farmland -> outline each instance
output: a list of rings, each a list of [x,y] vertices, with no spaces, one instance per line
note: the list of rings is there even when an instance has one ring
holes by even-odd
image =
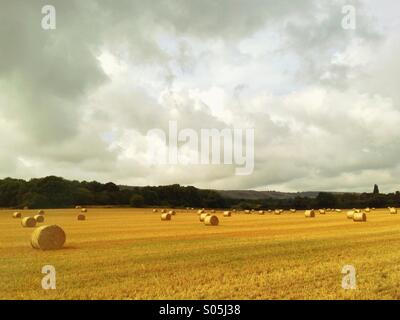
[[[304,212],[259,215],[255,214],[233,213],[231,217],[224,217],[221,210],[216,212],[221,224],[217,226],[206,226],[200,222],[195,211],[177,210],[177,214],[169,221],[161,221],[159,212],[154,214],[151,209],[105,208],[89,208],[86,221],[76,221],[78,209],[46,210],[44,224],[57,224],[65,230],[68,239],[62,250],[44,251],[32,249],[29,243],[33,228],[21,228],[20,219],[13,219],[11,210],[0,210],[0,299],[400,299],[400,215],[388,213],[387,209],[376,210],[368,214],[367,222],[358,223],[347,219],[345,211],[321,215],[316,212],[316,218],[304,218]],[[57,290],[45,290],[41,288],[42,266],[51,264],[57,270]],[[342,286],[342,266],[354,265],[357,271],[357,289],[345,291]],[[34,215],[34,211],[22,210],[22,216]]]

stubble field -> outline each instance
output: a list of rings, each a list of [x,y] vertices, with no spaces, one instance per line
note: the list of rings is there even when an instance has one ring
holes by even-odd
[[[13,219],[11,210],[0,210],[0,299],[400,299],[400,215],[390,215],[387,209],[377,210],[368,214],[367,222],[356,223],[346,218],[345,211],[338,213],[316,214],[316,218],[304,218],[304,212],[262,215],[238,213],[224,218],[221,212],[216,212],[221,222],[217,227],[201,224],[195,211],[177,210],[171,221],[160,221],[160,213],[154,213],[149,209],[88,209],[87,221],[76,221],[77,209],[46,210],[45,224],[56,224],[62,227],[68,236],[64,249],[53,251],[43,251],[32,249],[29,243],[33,228],[22,228],[19,219]],[[357,271],[357,289],[345,291],[342,287],[342,266],[351,264]],[[53,290],[42,290],[41,281],[44,276],[41,272],[43,265],[53,265],[56,269],[57,288]],[[34,211],[22,210],[23,216],[33,215]]]

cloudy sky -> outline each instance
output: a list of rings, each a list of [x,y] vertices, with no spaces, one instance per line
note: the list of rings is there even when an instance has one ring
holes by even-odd
[[[56,174],[70,179],[108,181],[133,185],[153,185],[177,183],[205,188],[298,191],[311,190],[370,191],[375,182],[386,192],[400,189],[400,16],[400,2],[396,0],[333,0],[160,0],[156,1],[130,0],[41,1],[0,0],[0,178],[8,176],[27,179]],[[177,121],[179,129],[188,128],[198,131],[203,128],[255,128],[255,154],[254,173],[246,176],[235,175],[235,165],[157,165],[148,161],[148,148],[156,143],[147,136],[148,129],[161,128],[166,130],[170,120]],[[42,6],[52,4],[56,10],[56,30],[42,29]],[[343,5],[353,5],[356,10],[356,29],[342,28]]]

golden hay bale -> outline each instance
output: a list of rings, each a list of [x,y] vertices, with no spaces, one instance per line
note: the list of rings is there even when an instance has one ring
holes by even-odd
[[[250,214],[250,210],[245,210],[245,212],[244,210],[245,214]]]
[[[12,216],[14,217],[12,218],[21,218],[22,216],[20,212],[14,212]]]
[[[199,218],[200,222],[204,222],[204,221],[207,216],[211,216],[211,214],[209,213],[201,213]]]
[[[305,213],[305,217],[308,218],[313,218],[315,217],[315,213],[314,210],[306,210]]]
[[[319,211],[320,214],[326,214],[325,210],[321,209]]]
[[[75,206],[75,209],[79,209],[83,208],[79,205]]]
[[[363,212],[355,212],[353,216],[353,221],[358,222],[366,222],[367,218],[367,215]]]
[[[163,221],[167,221],[171,220],[172,215],[168,213],[165,213],[161,214],[161,220]]]
[[[35,219],[37,223],[41,223],[44,222],[44,216],[42,215],[35,215],[34,218]]]
[[[224,211],[223,216],[226,217],[231,217],[231,212],[229,211]]]
[[[259,210],[258,213],[258,214],[263,215],[264,215],[264,211],[263,210]]]
[[[359,213],[353,210],[348,210],[350,211],[347,211],[346,215],[348,219],[353,219],[355,213]]]
[[[44,210],[40,210],[36,213],[39,215],[44,215],[45,214]]]
[[[197,211],[198,216],[199,215],[205,212],[203,211],[205,210],[201,209]]]
[[[162,208],[161,213],[166,213],[166,211],[167,210],[163,209]]]
[[[211,210],[211,213],[215,213],[215,210]]]
[[[36,249],[47,250],[54,250],[62,248],[66,240],[66,236],[64,230],[60,227],[56,225],[51,225],[47,226],[43,226],[36,228],[32,234],[31,239],[31,243],[32,247]]]
[[[341,212],[343,210],[339,209],[334,210],[337,212]]]
[[[27,227],[29,228],[34,227],[36,226],[36,222],[35,218],[31,217],[26,217],[21,220],[21,224],[23,227]]]
[[[78,214],[77,219],[78,220],[82,221],[85,220],[86,220],[86,216],[85,215],[81,213],[82,214]]]
[[[372,210],[370,208],[366,208],[365,211],[366,212],[368,213]]]
[[[290,209],[290,212],[295,213],[296,211],[296,209]]]
[[[362,211],[359,209],[353,209],[354,213],[358,213]]]
[[[176,215],[176,212],[174,210],[170,210],[168,213],[172,215]]]
[[[397,214],[397,209],[395,208],[390,208],[389,210],[390,214]]]
[[[151,210],[154,212],[152,213],[155,213],[159,211],[156,209]]]
[[[372,210],[376,210],[375,206],[374,208],[373,206]]]
[[[273,211],[270,209],[268,209],[268,212],[271,213]]]
[[[205,217],[204,221],[205,225],[210,226],[217,226],[219,224],[219,220],[217,216],[215,215],[212,215]]]
[[[275,215],[280,215],[281,214],[281,210],[276,209],[274,212]]]
[[[86,213],[87,211],[87,209],[86,208],[82,208],[81,211],[82,213]]]

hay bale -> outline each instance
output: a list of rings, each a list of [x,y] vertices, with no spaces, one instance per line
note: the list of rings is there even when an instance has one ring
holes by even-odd
[[[263,215],[264,215],[264,211],[263,210],[259,210],[258,213],[258,214]]]
[[[197,211],[197,214],[200,215],[205,212],[203,211],[205,210],[201,209]]]
[[[40,210],[36,213],[39,215],[44,215],[45,214],[44,210]]]
[[[20,212],[14,212],[12,216],[14,217],[12,218],[21,218],[22,216]]]
[[[390,214],[397,214],[397,209],[395,208],[390,208],[389,210]]]
[[[323,209],[319,209],[319,213],[322,214],[326,214],[325,210]]]
[[[159,211],[157,209],[153,209],[153,213],[155,213]]]
[[[355,212],[353,216],[353,221],[356,222],[366,222],[367,218],[367,215],[363,212]]]
[[[209,213],[201,213],[199,218],[200,222],[204,222],[205,218],[209,216],[211,216],[211,214]]]
[[[74,209],[81,209],[82,207],[78,205],[74,207],[76,208]]]
[[[315,213],[314,210],[306,210],[305,213],[305,217],[308,218],[313,218],[315,217]]]
[[[168,213],[172,215],[176,215],[176,212],[174,210],[170,210]]]
[[[81,211],[82,213],[86,213],[87,211],[87,209],[86,208],[82,208]]]
[[[359,213],[353,210],[348,210],[350,211],[347,211],[346,215],[348,219],[353,219],[355,213]]]
[[[205,216],[204,223],[205,225],[210,226],[217,226],[219,224],[219,220],[217,216],[215,215],[210,215],[206,217]]]
[[[172,215],[168,213],[165,213],[161,214],[161,220],[164,221],[170,221],[172,216]]]
[[[31,217],[26,217],[21,220],[21,224],[24,228],[25,227],[31,228],[36,226],[36,222],[35,218]]]
[[[66,236],[64,230],[60,227],[56,225],[50,225],[48,226],[43,226],[36,228],[32,234],[31,239],[31,246],[36,249],[47,250],[54,250],[62,248],[66,240]]]
[[[162,208],[161,213],[166,213],[166,211],[167,210],[163,209]]]
[[[276,209],[274,212],[275,215],[280,215],[281,214],[281,210]]]
[[[337,209],[334,211],[338,212],[338,213],[342,211],[341,209]]]
[[[229,211],[224,211],[223,216],[226,217],[231,217],[231,212]]]
[[[246,214],[250,214],[251,213],[250,210],[245,210],[244,213]]]
[[[296,209],[290,209],[290,212],[295,213],[296,211]]]
[[[45,221],[43,220],[45,220],[43,215],[35,215],[34,218],[35,219],[37,223],[41,223]]]
[[[211,213],[215,213],[215,210],[211,210]]]
[[[366,208],[365,211],[367,213],[368,213],[372,210],[370,208]]]
[[[85,215],[81,213],[82,214],[78,214],[77,219],[77,220],[82,221],[86,220],[86,216]]]

